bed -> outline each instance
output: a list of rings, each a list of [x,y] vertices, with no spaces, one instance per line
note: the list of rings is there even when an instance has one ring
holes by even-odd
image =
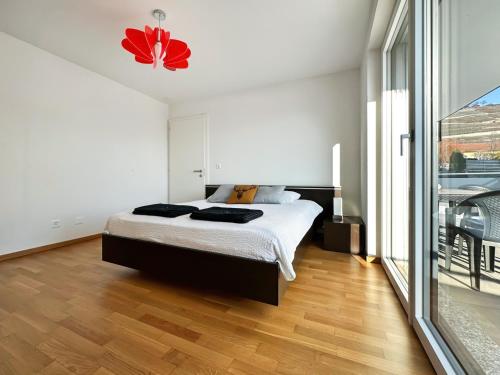
[[[102,260],[159,275],[168,280],[235,293],[241,296],[270,304],[277,305],[289,282],[295,278],[294,266],[300,261],[305,241],[311,237],[321,225],[325,216],[332,214],[332,198],[340,195],[340,188],[311,186],[301,187],[286,187],[302,195],[300,200],[289,204],[241,205],[237,206],[264,210],[263,216],[247,224],[222,223],[191,220],[188,215],[172,218],[150,217],[123,212],[110,217],[103,238]],[[201,208],[213,206],[224,206],[224,204],[211,204],[204,200],[186,203]],[[207,185],[205,190],[207,198],[217,189],[218,185]]]

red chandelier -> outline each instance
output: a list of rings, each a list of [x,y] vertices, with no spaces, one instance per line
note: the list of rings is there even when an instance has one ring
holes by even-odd
[[[153,64],[154,69],[162,60],[164,68],[173,71],[177,69],[184,69],[188,67],[187,59],[191,56],[191,51],[186,43],[182,41],[170,38],[170,32],[161,28],[160,22],[166,19],[165,12],[159,9],[155,9],[152,14],[158,21],[158,27],[153,29],[146,25],[144,31],[136,29],[128,28],[125,31],[126,38],[122,40],[122,45],[124,49],[135,55],[135,61],[145,64]]]

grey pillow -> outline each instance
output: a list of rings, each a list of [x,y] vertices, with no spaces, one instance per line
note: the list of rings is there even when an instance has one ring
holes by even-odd
[[[259,186],[257,192],[253,201],[254,204],[280,204],[280,197],[283,192],[285,188],[285,185],[277,185],[275,186]]]
[[[226,203],[230,196],[234,188],[234,185],[226,184],[224,184],[219,186],[215,192],[211,196],[207,198],[207,201],[211,203]]]
[[[291,191],[283,191],[280,195],[279,204],[291,203],[299,199],[301,195],[299,193]]]

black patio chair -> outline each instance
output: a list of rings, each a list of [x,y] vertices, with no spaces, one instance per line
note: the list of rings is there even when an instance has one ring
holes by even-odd
[[[500,191],[491,191],[475,195],[465,200],[455,207],[446,209],[446,231],[445,268],[450,271],[451,265],[452,251],[455,241],[456,236],[459,235],[459,244],[462,237],[466,242],[468,250],[469,267],[471,287],[476,290],[480,290],[480,271],[483,243],[487,242],[488,246],[484,248],[485,270],[493,273],[495,265],[495,248],[496,244],[500,244]],[[458,215],[464,215],[457,226]],[[478,215],[473,214],[474,209],[477,209]]]

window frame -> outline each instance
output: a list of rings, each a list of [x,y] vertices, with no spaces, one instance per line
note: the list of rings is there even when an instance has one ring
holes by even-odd
[[[408,10],[408,0],[399,0],[394,9],[382,47],[382,129],[381,133],[382,149],[382,202],[381,207],[382,229],[381,237],[382,249],[381,263],[408,316],[410,307],[410,295],[411,261],[410,263],[412,245],[411,240],[412,203],[410,201],[410,216],[409,231],[410,235],[409,248],[409,266],[408,283],[404,278],[391,258],[391,248],[392,236],[391,232],[392,224],[392,198],[391,183],[392,175],[391,154],[392,152],[390,147],[383,147],[391,144],[392,126],[392,103],[390,91],[391,87],[391,61],[390,54],[401,28],[406,20],[410,27],[410,20]],[[411,57],[411,44],[410,46],[410,56],[408,69],[410,73]],[[410,29],[408,29],[409,37],[411,38]]]
[[[439,21],[438,7],[441,0],[410,0],[410,37],[412,45],[410,51],[413,55],[410,59],[410,121],[414,123],[415,135],[415,156],[414,235],[413,252],[410,256],[413,275],[410,281],[412,285],[410,298],[411,322],[425,350],[438,373],[443,374],[465,374],[464,370],[431,320],[431,284],[438,275],[433,275],[431,265],[433,254],[433,211],[432,189],[437,183],[437,175],[433,167],[437,156],[433,151],[433,145],[436,141],[437,109],[434,105],[432,98],[437,97],[439,86],[439,56],[432,54],[439,42],[439,34],[435,31]]]

